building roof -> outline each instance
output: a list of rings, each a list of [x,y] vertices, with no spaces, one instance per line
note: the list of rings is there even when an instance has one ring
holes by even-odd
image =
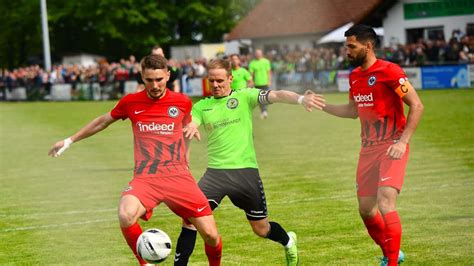
[[[359,23],[376,9],[384,0],[261,0],[261,2],[244,18],[239,22],[229,34],[226,39],[228,40],[273,37],[308,34],[323,34],[327,32],[351,22]]]

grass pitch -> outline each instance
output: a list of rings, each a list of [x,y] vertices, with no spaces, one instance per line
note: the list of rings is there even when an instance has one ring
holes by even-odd
[[[120,232],[116,213],[120,193],[132,176],[133,161],[132,138],[129,121],[115,123],[106,130],[93,137],[75,144],[59,158],[47,158],[47,151],[54,142],[70,135],[95,117],[110,110],[116,102],[67,102],[63,103],[0,103],[0,264],[19,265],[135,265],[135,261]],[[359,120],[341,119],[320,112],[306,113],[301,107],[277,104],[270,107],[270,117],[266,120],[260,120],[255,110],[254,134],[261,175],[265,186],[270,218],[280,223],[285,229],[296,231],[298,238],[301,265],[377,265],[380,251],[369,237],[358,215],[355,191],[355,175],[359,146]],[[398,208],[403,227],[402,247],[407,256],[406,265],[471,265],[474,261],[474,157],[473,153],[474,143],[474,90],[419,91],[420,96],[425,105],[425,114],[411,142],[411,153],[404,188],[398,202]],[[280,246],[253,234],[243,212],[234,207],[227,198],[214,214],[224,241],[223,265],[284,265],[284,253]],[[143,229],[157,227],[166,231],[175,243],[180,230],[180,220],[164,206],[159,206],[150,222],[142,223]],[[206,168],[206,140],[192,143],[191,169],[197,180]],[[189,265],[207,265],[202,242],[199,238]],[[347,94],[327,94],[329,103],[345,103]],[[173,265],[171,257],[163,265]]]

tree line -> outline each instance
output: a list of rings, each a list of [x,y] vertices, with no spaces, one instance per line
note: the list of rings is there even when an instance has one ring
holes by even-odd
[[[188,45],[200,43],[210,43],[223,41],[223,35],[231,30],[242,17],[244,17],[260,0],[105,0],[76,0],[72,1],[56,0],[47,0],[49,32],[52,58],[53,62],[59,61],[63,55],[79,53],[88,53],[102,55],[114,60],[134,53],[139,58],[148,53],[153,45],[159,44],[167,50],[171,45]],[[43,51],[41,25],[40,0],[0,0],[0,68],[12,68],[25,65],[42,63],[43,58]]]

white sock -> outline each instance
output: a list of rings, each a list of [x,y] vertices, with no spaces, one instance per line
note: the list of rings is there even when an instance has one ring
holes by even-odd
[[[293,239],[291,239],[293,238],[289,236],[289,240],[287,244],[285,246],[286,249],[288,249],[292,247],[294,243]]]

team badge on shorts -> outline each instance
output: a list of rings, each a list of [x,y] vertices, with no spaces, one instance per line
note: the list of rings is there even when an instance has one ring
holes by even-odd
[[[176,118],[179,114],[179,110],[178,108],[174,106],[170,106],[168,109],[168,115],[172,118]]]
[[[132,190],[134,188],[131,186],[129,186],[123,190],[123,192],[127,192]]]
[[[235,109],[238,105],[239,103],[237,99],[235,98],[230,98],[227,102],[227,107],[230,109]]]
[[[369,77],[368,81],[368,85],[371,86],[373,86],[374,85],[376,81],[376,77],[374,76],[370,76],[372,77]]]

